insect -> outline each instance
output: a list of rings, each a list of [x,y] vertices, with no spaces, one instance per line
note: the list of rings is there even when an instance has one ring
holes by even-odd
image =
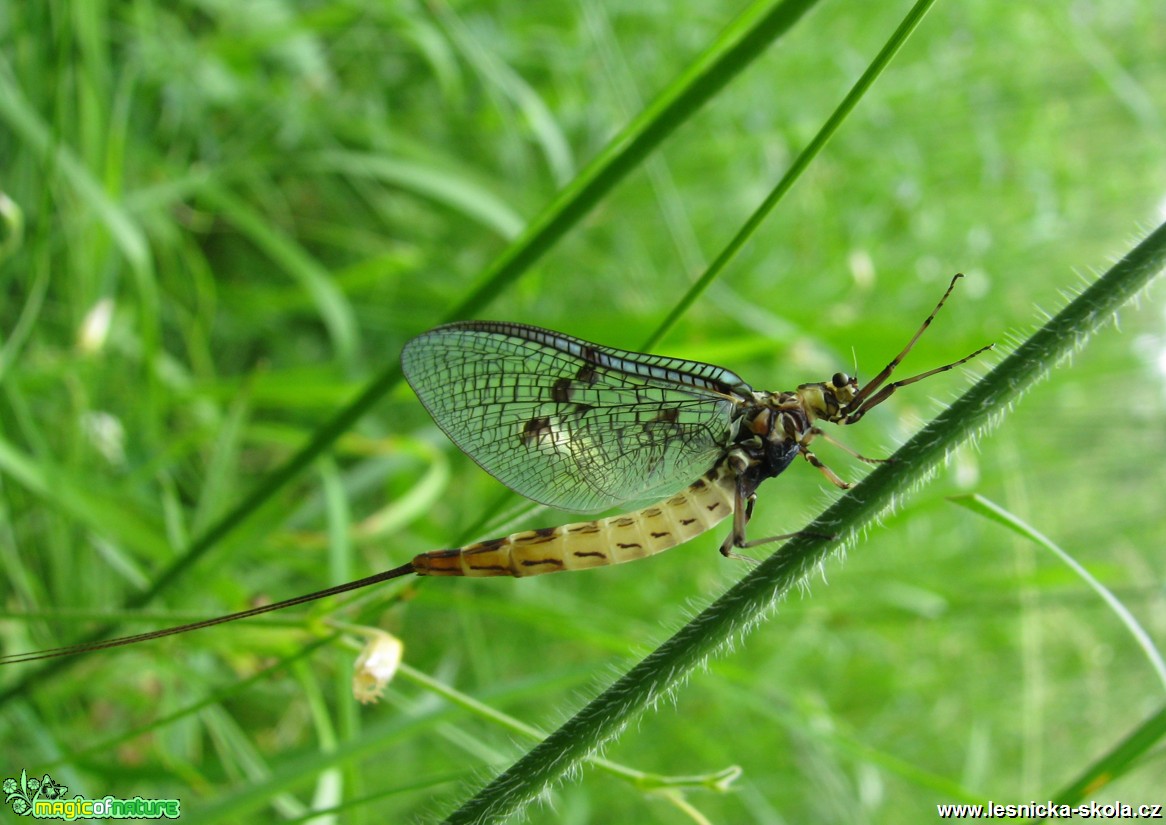
[[[935,307],[900,353],[866,384],[840,371],[826,381],[802,384],[793,391],[758,392],[730,370],[705,363],[613,349],[540,328],[512,323],[473,321],[443,325],[408,341],[401,356],[405,377],[441,429],[481,467],[511,489],[538,502],[566,510],[593,512],[637,501],[660,499],[655,504],[621,515],[514,534],[461,547],[418,554],[409,564],[320,591],[203,621],[120,638],[0,658],[3,664],[110,648],[203,628],[313,601],[411,574],[426,576],[527,576],[616,564],[652,555],[687,541],[732,517],[732,526],[720,549],[723,555],[790,537],[785,535],[749,540],[746,533],[760,483],[780,474],[800,456],[840,489],[850,486],[819,460],[810,445],[818,438],[840,446],[818,423],[853,425],[900,388],[954,368],[991,348],[990,344],[957,361],[889,384],[889,378],[939,312],[962,275],[956,275]],[[848,451],[859,460],[879,462]]]

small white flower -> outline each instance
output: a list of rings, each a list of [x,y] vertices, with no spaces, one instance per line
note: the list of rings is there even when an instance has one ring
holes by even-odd
[[[114,307],[112,298],[105,297],[99,300],[89,311],[83,320],[78,334],[77,345],[79,350],[84,354],[91,355],[97,353],[104,347],[111,324]]]
[[[395,674],[403,656],[403,643],[392,635],[382,631],[372,631],[367,643],[356,661],[353,682],[354,697],[359,701],[366,704],[376,702],[381,696],[385,687]]]
[[[81,415],[81,428],[98,452],[111,464],[119,466],[125,464],[125,429],[119,419],[110,413],[99,411],[86,411]]]

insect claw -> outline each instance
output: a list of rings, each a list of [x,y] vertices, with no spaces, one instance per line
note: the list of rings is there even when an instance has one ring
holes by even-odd
[[[744,562],[754,566],[761,564],[759,560],[752,557],[730,551],[724,554],[726,558]]]

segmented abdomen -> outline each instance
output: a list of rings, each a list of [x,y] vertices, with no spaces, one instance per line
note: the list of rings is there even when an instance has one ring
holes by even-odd
[[[725,463],[671,498],[635,512],[592,521],[522,532],[453,549],[432,551],[418,555],[411,562],[417,575],[443,576],[509,576],[521,577],[622,563],[662,552],[702,534],[733,513],[735,498],[735,479]]]

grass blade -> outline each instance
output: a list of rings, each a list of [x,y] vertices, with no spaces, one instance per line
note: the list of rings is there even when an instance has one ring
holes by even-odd
[[[803,151],[797,157],[775,187],[701,276],[689,289],[642,347],[648,353],[707,289],[741,250],[767,217],[820,153],[918,26],[936,0],[918,0],[878,54]]]
[[[1162,741],[1166,733],[1166,706],[1163,706],[1113,749],[1086,769],[1080,776],[1052,797],[1054,804],[1078,804],[1087,796],[1093,794],[1122,774],[1126,773],[1136,760]]]
[[[817,0],[758,1],[739,15],[701,56],[634,119],[529,225],[521,236],[485,272],[469,295],[446,315],[444,321],[472,317],[502,292],[518,275],[525,271],[658,145],[803,16]]]
[[[1149,635],[1129,610],[1118,600],[1116,596],[1070,555],[1047,537],[1015,515],[988,499],[976,494],[950,498],[953,502],[1002,525],[1053,553],[1080,577],[1101,597],[1127,628],[1143,651],[1162,683],[1166,688],[1166,663]]]

